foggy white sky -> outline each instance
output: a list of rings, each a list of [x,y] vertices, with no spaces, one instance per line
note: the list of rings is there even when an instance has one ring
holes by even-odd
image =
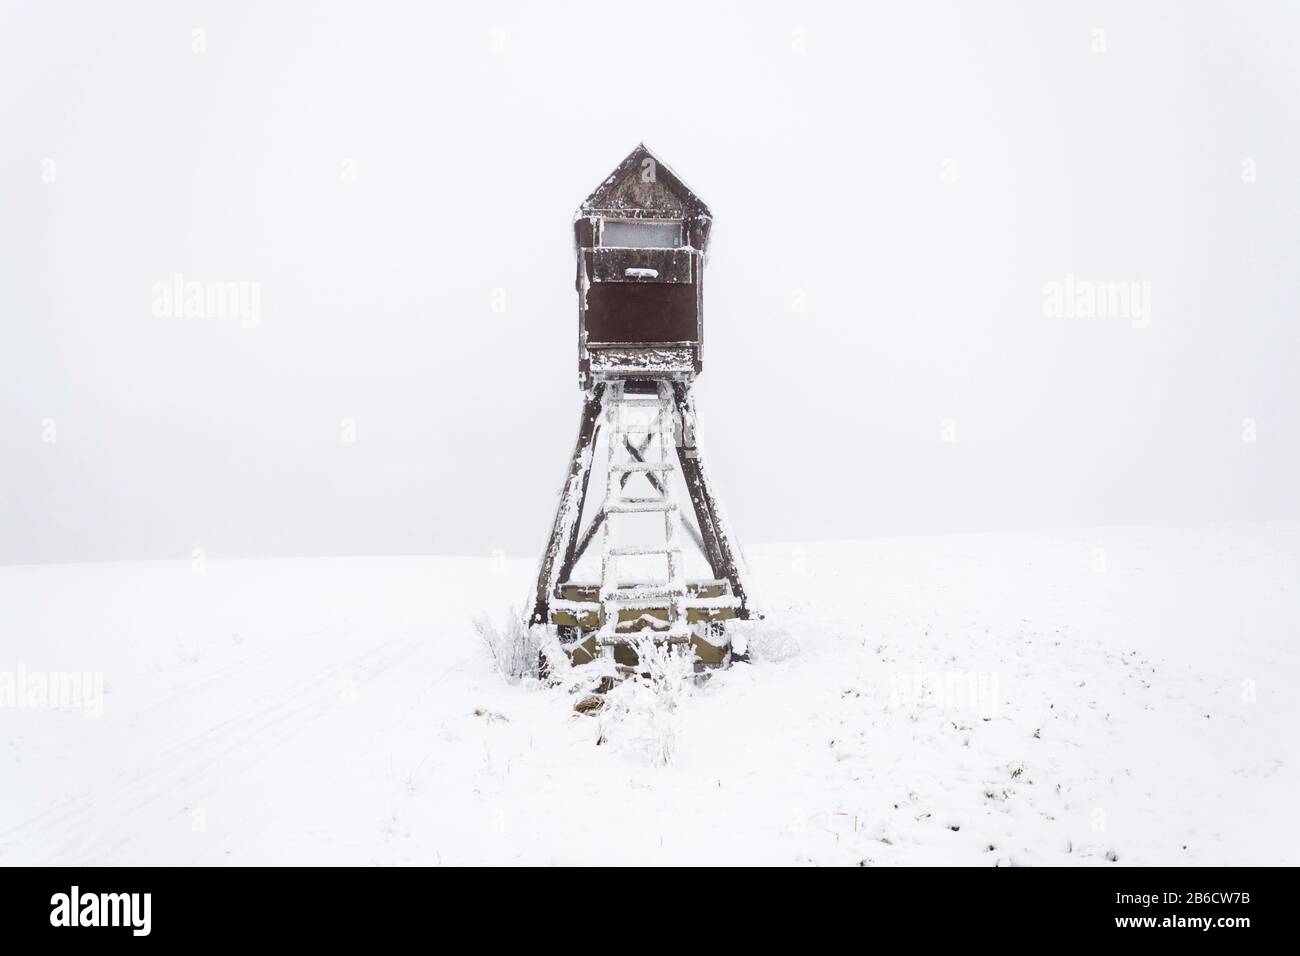
[[[642,139],[710,204],[716,219],[707,274],[705,373],[698,384],[704,449],[741,542],[1024,527],[1299,517],[1300,8],[1288,3],[868,4],[726,3],[657,7],[641,3],[491,4],[10,3],[0,17],[0,563],[238,555],[430,552],[539,554],[578,423],[571,217],[580,200]],[[259,322],[154,315],[154,286],[175,276],[259,284]],[[1150,283],[1150,322],[1046,314],[1044,283],[1078,281]]]

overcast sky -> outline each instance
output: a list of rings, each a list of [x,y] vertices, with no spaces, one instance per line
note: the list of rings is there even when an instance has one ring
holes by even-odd
[[[580,200],[642,139],[711,205],[715,222],[705,287],[706,369],[698,384],[702,447],[742,543],[993,529],[1300,517],[1300,9],[1293,3],[905,3],[521,4],[2,3],[0,23],[0,563],[46,562],[288,554],[540,552],[579,420],[571,217]],[[188,283],[243,282],[245,311],[195,316],[166,299],[178,273]],[[1089,309],[1090,293],[1133,292]]]

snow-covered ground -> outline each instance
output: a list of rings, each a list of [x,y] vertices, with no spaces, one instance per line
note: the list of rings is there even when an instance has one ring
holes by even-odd
[[[393,558],[222,561],[0,568],[0,863],[444,863],[1211,864],[1300,863],[1296,826],[1300,728],[1300,524],[908,538],[750,548],[755,591],[769,615],[753,632],[754,663],[716,674],[682,703],[674,763],[664,768],[616,740],[595,746],[599,719],[575,714],[563,690],[506,682],[493,672],[469,622],[484,611],[498,616],[527,593],[535,559]],[[103,674],[104,694],[73,707],[45,707],[20,684],[55,672]]]

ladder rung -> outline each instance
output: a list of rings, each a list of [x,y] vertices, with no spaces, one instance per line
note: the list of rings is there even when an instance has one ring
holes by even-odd
[[[668,472],[676,469],[676,464],[671,462],[656,463],[646,462],[633,462],[622,464],[611,464],[609,470],[616,472]]]
[[[611,609],[670,609],[676,598],[672,597],[653,598],[647,597],[634,599],[611,597],[603,603]]]
[[[677,510],[677,503],[657,498],[628,498],[619,501],[607,504],[604,509],[607,514],[616,514],[666,512]]]
[[[679,625],[665,630],[644,629],[640,632],[634,633],[647,633],[651,636],[657,639],[662,638],[672,641],[679,641],[686,642],[690,640],[693,635],[692,629],[686,625]]]
[[[612,635],[605,634],[598,637],[598,643],[606,646],[628,642],[640,636],[650,636],[658,643],[667,643],[674,644],[690,642],[691,633],[688,627],[679,632],[675,629],[667,631],[653,631],[645,630],[633,632],[616,632]]]
[[[690,596],[684,584],[675,583],[672,579],[664,580],[644,581],[646,580],[625,582],[621,581],[611,584],[611,588],[626,589],[634,588],[645,589],[649,588],[668,589],[674,594],[680,594],[684,599]]]
[[[643,598],[686,597],[687,589],[684,584],[677,584],[665,583],[661,584],[620,586],[610,590],[608,594],[609,599],[618,601],[635,600]]]
[[[610,554],[614,556],[630,556],[664,554],[681,553],[681,548],[674,545],[635,545],[631,546],[618,546],[610,548]]]
[[[649,626],[623,631],[616,631],[616,633],[637,634],[643,634],[656,637],[667,636],[681,636],[689,638],[693,633],[691,627],[684,623],[674,623],[670,625],[663,621],[655,618],[649,618]],[[620,622],[615,626],[621,626],[639,622]],[[641,621],[648,620],[642,617]]]

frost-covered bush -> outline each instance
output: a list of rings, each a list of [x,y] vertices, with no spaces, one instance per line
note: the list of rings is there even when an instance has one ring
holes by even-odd
[[[472,621],[474,628],[495,669],[513,684],[524,678],[536,678],[540,676],[543,653],[549,651],[552,643],[559,648],[553,629],[546,625],[530,625],[517,609],[511,609],[500,628],[485,614]]]
[[[600,713],[599,740],[626,747],[644,754],[655,766],[667,766],[673,761],[679,736],[680,708],[695,682],[695,654],[690,645],[655,644],[650,637],[641,637],[632,644],[640,662],[635,673],[610,690],[606,696],[606,705]]]

